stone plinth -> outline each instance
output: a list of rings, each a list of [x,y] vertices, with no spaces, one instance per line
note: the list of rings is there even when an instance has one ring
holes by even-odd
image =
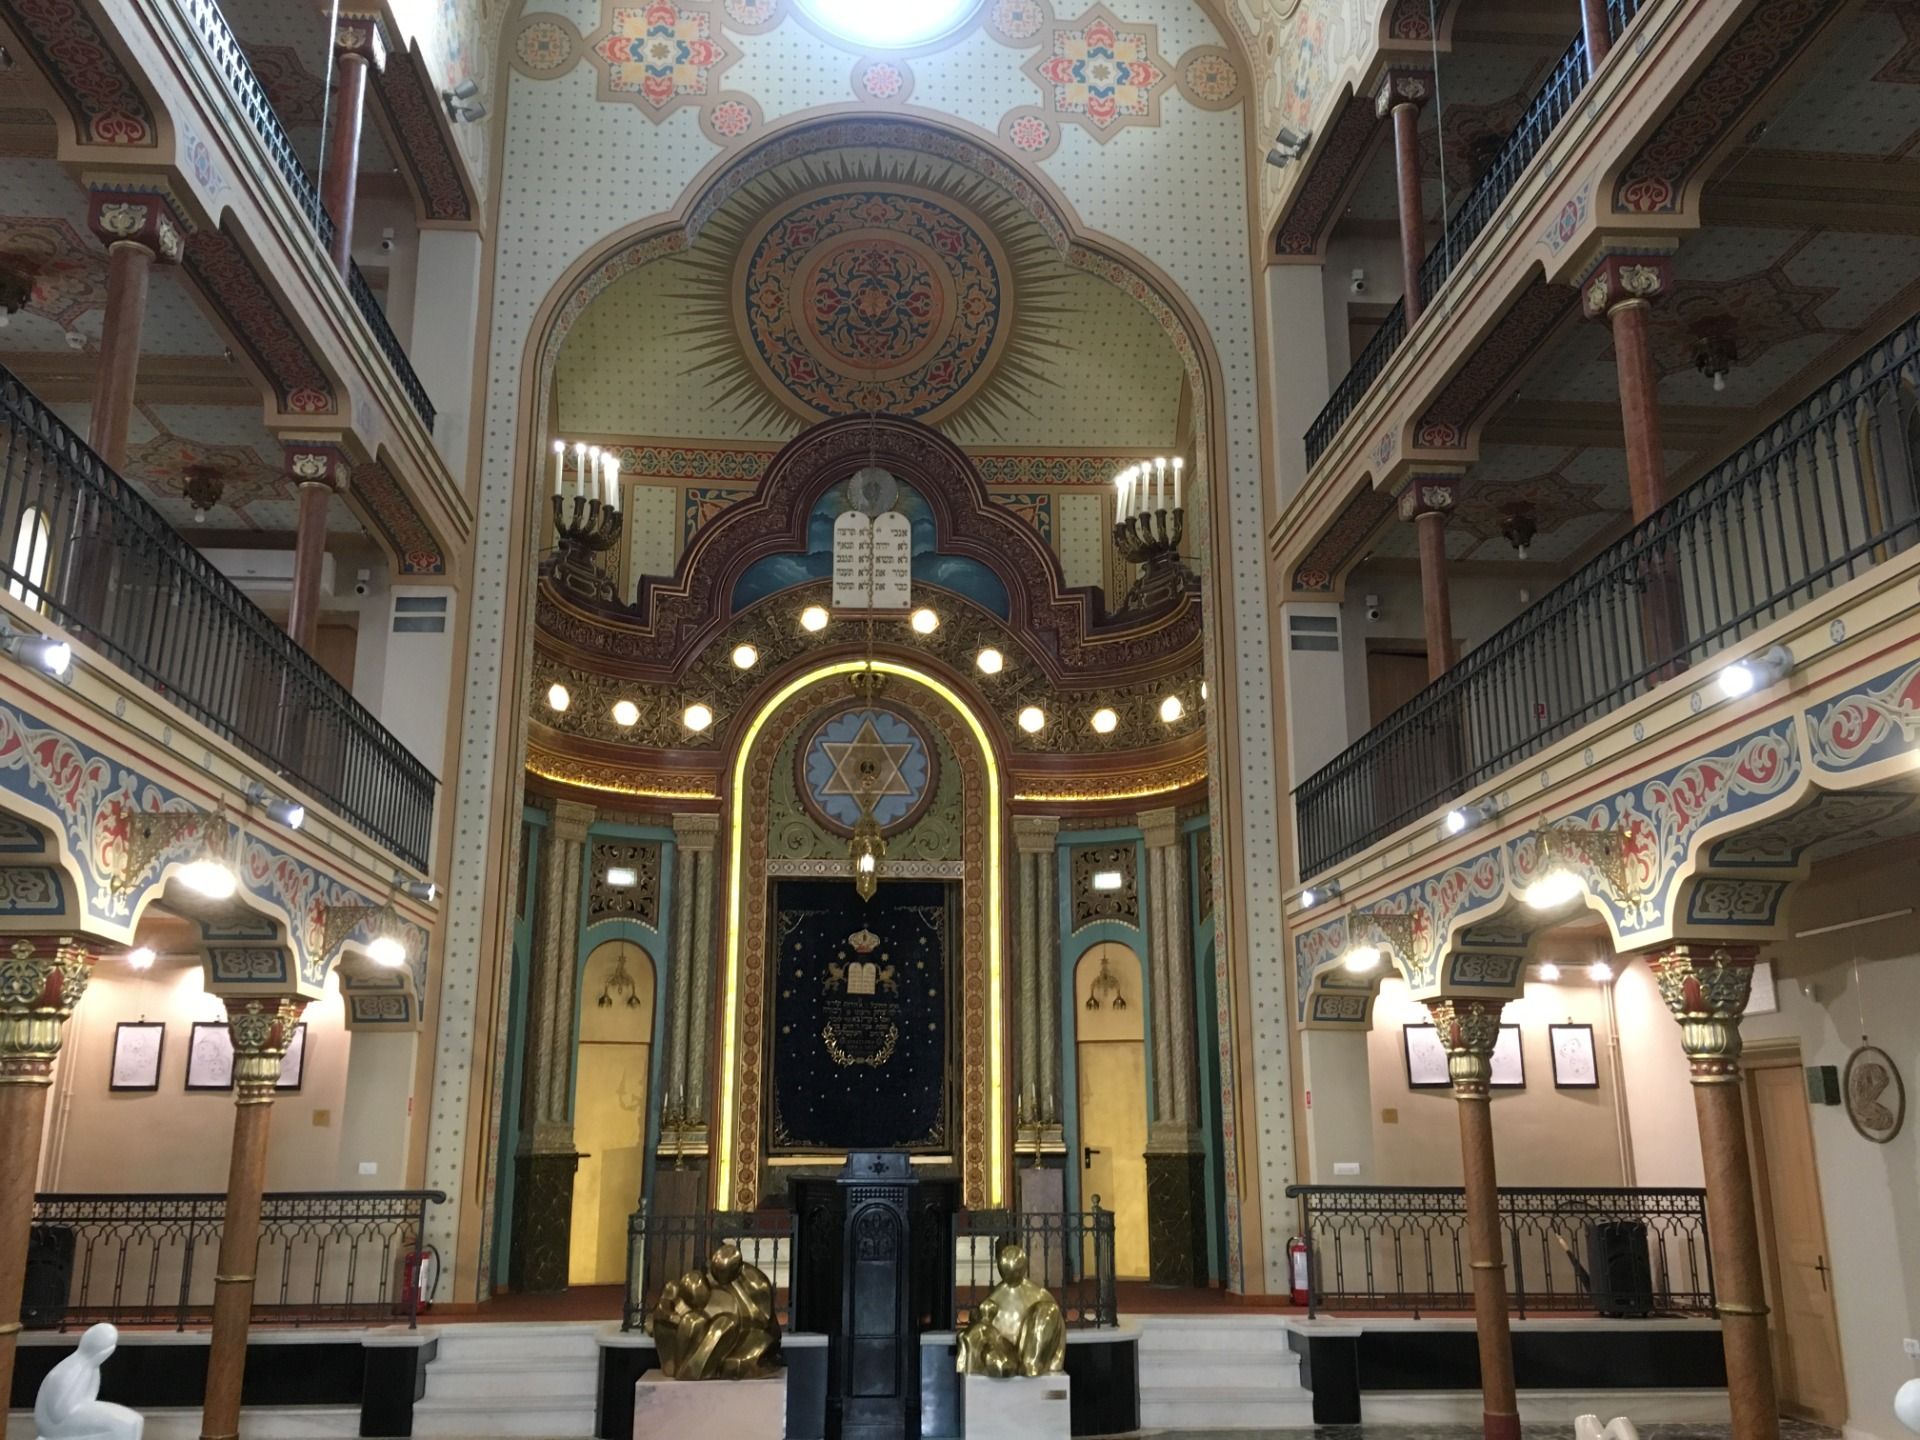
[[[743,1380],[673,1381],[658,1370],[652,1370],[636,1383],[633,1440],[683,1440],[696,1435],[702,1440],[782,1440],[786,1432],[786,1377],[784,1373],[763,1379]]]
[[[1071,1440],[1070,1378],[1065,1373],[1038,1377],[997,1379],[975,1375],[964,1377],[964,1440]]]

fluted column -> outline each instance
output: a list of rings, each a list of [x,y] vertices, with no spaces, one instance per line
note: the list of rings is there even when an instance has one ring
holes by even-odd
[[[20,938],[11,941],[0,964],[0,1418],[11,1390],[35,1187],[54,1061],[61,1046],[64,1024],[87,987],[92,957],[70,937]]]
[[[579,941],[586,837],[597,812],[590,806],[562,800],[554,805],[541,858],[522,1103],[520,1151],[516,1158],[511,1287],[520,1294],[564,1290],[568,1277],[573,1178],[577,1162],[570,1113]]]
[[[1490,1115],[1491,1058],[1498,1039],[1505,1000],[1452,999],[1428,1002],[1427,1006],[1449,1058],[1449,1073],[1458,1111],[1462,1148],[1464,1193],[1483,1397],[1483,1433],[1487,1440],[1520,1440],[1499,1208],[1497,1173]]]
[[[235,1119],[222,1232],[218,1255],[201,1440],[234,1440],[238,1433],[249,1326],[254,1290],[271,1113],[283,1059],[307,1000],[299,996],[223,997],[232,1041]]]
[[[1025,815],[1014,820],[1016,851],[1015,935],[1013,1012],[1018,1020],[1015,1052],[1017,1149],[1029,1153],[1037,1146],[1059,1143],[1060,1113],[1057,1081],[1059,1058],[1059,925],[1055,899],[1059,818]]]
[[[1397,67],[1388,70],[1376,97],[1376,115],[1391,118],[1394,142],[1403,278],[1404,318],[1410,327],[1425,307],[1419,273],[1425,257],[1422,164],[1418,134],[1419,110],[1433,91],[1431,70]]]
[[[674,958],[667,1089],[662,1114],[660,1150],[676,1155],[704,1154],[707,1146],[709,1046],[712,1027],[713,909],[719,816],[710,814],[675,815]]]
[[[1165,808],[1139,814],[1146,852],[1147,943],[1152,999],[1153,1112],[1148,1129],[1147,1169],[1150,1276],[1156,1284],[1192,1286],[1207,1282],[1204,1144],[1200,1127],[1197,1087],[1195,1018],[1186,858],[1176,810]]]
[[[1680,1023],[1683,1048],[1689,1061],[1704,1163],[1710,1249],[1724,1351],[1734,1434],[1745,1440],[1778,1440],[1779,1427],[1758,1229],[1739,1066],[1742,1043],[1739,1025],[1749,998],[1757,950],[1750,946],[1679,944],[1648,955],[1664,1001]]]

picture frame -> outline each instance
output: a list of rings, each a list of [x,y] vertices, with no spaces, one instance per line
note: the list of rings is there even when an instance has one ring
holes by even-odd
[[[280,1076],[276,1084],[276,1092],[297,1093],[303,1086],[305,1056],[308,1026],[305,1022],[299,1022],[295,1027],[282,1062]]]
[[[1403,1028],[1403,1042],[1409,1088],[1417,1090],[1447,1088],[1451,1085],[1446,1052],[1434,1025],[1407,1024]]]
[[[1501,1024],[1491,1062],[1490,1089],[1526,1089],[1524,1057],[1521,1029],[1518,1025]]]
[[[1569,1022],[1549,1026],[1550,1051],[1555,1089],[1598,1089],[1600,1084],[1593,1025]]]
[[[225,1092],[233,1089],[233,1052],[230,1032],[227,1025],[221,1022],[195,1022],[191,1028],[185,1087],[187,1092]]]
[[[159,1022],[119,1022],[116,1027],[109,1076],[109,1091],[121,1093],[151,1093],[159,1089],[166,1026]]]

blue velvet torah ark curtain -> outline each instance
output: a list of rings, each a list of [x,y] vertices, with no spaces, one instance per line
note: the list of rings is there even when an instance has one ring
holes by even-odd
[[[871,902],[862,902],[850,879],[775,881],[771,1013],[770,1148],[784,1154],[890,1149],[942,1154],[951,1150],[948,955],[954,927],[954,888],[943,882],[883,880]]]

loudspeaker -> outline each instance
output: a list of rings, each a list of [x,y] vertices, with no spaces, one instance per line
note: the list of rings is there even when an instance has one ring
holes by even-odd
[[[1653,1309],[1652,1279],[1647,1228],[1642,1221],[1603,1221],[1590,1224],[1587,1233],[1589,1288],[1597,1313],[1614,1318],[1649,1316]]]

